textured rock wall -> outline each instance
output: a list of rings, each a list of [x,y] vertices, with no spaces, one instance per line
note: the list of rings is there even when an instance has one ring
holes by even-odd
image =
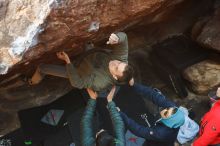
[[[195,93],[201,94],[206,93],[215,87],[220,84],[220,61],[206,60],[201,62],[187,68],[184,72],[184,78],[188,80],[190,82],[190,86]]]
[[[52,1],[40,0],[35,1],[27,0],[0,0],[0,22],[1,26],[0,30],[0,73],[6,75],[0,75],[0,116],[5,117],[6,121],[0,128],[0,134],[19,127],[19,123],[16,114],[18,110],[48,103],[56,99],[72,89],[68,81],[58,78],[48,78],[40,84],[36,86],[29,86],[22,79],[23,75],[30,76],[40,63],[50,63],[57,64],[61,63],[56,58],[55,52],[59,50],[65,50],[73,57],[83,51],[83,44],[88,41],[98,42],[108,37],[111,32],[127,29],[133,26],[134,30],[130,29],[129,39],[133,37],[133,41],[129,41],[132,50],[137,48],[144,49],[149,48],[154,43],[175,35],[182,34],[191,31],[191,27],[200,16],[205,14],[208,9],[212,6],[212,1],[200,0],[142,0],[56,0]],[[135,53],[139,53],[143,56],[137,61],[135,56],[129,58],[136,60],[138,65],[147,55],[140,50]],[[137,34],[142,34],[138,38]],[[142,78],[140,80],[150,80]],[[139,71],[145,74],[146,72]],[[6,129],[3,127],[9,127]]]
[[[173,7],[177,4],[180,4],[183,0],[174,1],[168,0],[38,0],[34,1],[30,0],[0,0],[0,74],[5,74],[0,76],[0,91],[1,95],[0,102],[0,115],[1,119],[0,134],[6,133],[14,129],[19,127],[19,121],[16,112],[19,110],[48,103],[56,99],[72,89],[67,79],[51,78],[36,86],[30,86],[22,80],[22,74],[27,75],[31,75],[32,73],[40,63],[61,63],[56,59],[55,52],[59,50],[66,50],[70,55],[75,56],[83,51],[83,44],[88,41],[98,42],[108,37],[111,32],[125,29],[136,24],[149,16],[150,17]],[[163,16],[158,19],[153,19],[154,22],[161,20]]]
[[[217,86],[219,86],[220,84],[219,68],[220,60],[214,58],[220,58],[220,53],[219,55],[220,47],[220,28],[219,30],[220,22],[220,1],[216,0],[214,2],[214,4],[212,10],[204,16],[199,18],[198,20],[195,24],[192,29],[191,35],[193,39],[199,43],[200,45],[204,46],[208,49],[216,50],[215,55],[210,57],[210,60],[207,60],[192,66],[188,68],[184,71],[184,75],[185,79],[189,81],[189,86],[195,93],[202,94],[206,93]]]
[[[37,44],[37,37],[42,28],[41,27],[51,10],[51,5],[55,0],[33,0],[35,1],[29,0],[1,0],[0,3],[1,9],[0,14],[1,12],[0,21],[0,58],[1,56],[0,63],[0,74],[4,74],[7,73],[8,68],[12,66],[16,63],[22,60],[23,54],[31,47]]]
[[[208,48],[220,51],[220,18],[220,1],[216,0],[213,8],[213,12],[209,15],[206,15],[206,17],[201,18],[194,26],[192,33],[192,37],[199,43],[204,46],[208,47]]]
[[[72,54],[76,54],[82,51],[82,44],[88,41],[98,41],[108,36],[111,32],[125,28],[135,24],[144,17],[157,11],[167,8],[168,9],[178,3],[182,2],[183,0],[176,1],[164,0],[100,0],[56,0],[41,0],[35,1],[27,0],[10,0],[6,2],[6,0],[2,2],[6,10],[2,20],[1,19],[2,37],[1,41],[3,43],[0,47],[1,53],[0,68],[1,74],[6,74],[8,68],[10,68],[9,73],[14,74],[14,69],[18,73],[17,68],[22,68],[20,72],[24,71],[28,68],[33,67],[33,62],[37,59],[49,61],[54,61],[54,58],[49,55],[58,50],[64,50],[69,52]],[[29,62],[32,65],[28,65]]]

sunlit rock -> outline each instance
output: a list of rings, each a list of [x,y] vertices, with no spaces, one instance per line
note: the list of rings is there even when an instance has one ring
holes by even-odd
[[[201,94],[206,93],[218,85],[220,85],[220,62],[218,62],[210,60],[206,60],[191,66],[186,69],[183,74],[185,79],[190,82],[189,87],[196,93]]]

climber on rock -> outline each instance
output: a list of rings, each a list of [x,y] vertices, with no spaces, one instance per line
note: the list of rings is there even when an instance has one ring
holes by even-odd
[[[90,88],[98,93],[102,90],[102,93],[107,93],[113,85],[126,84],[132,81],[133,72],[133,68],[128,64],[128,46],[127,35],[121,31],[117,33],[112,33],[109,38],[106,44],[108,44],[112,46],[111,52],[97,51],[93,51],[95,52],[89,54],[83,58],[80,62],[78,66],[74,66],[74,61],[78,61],[75,59],[72,64],[70,60],[68,55],[64,52],[58,52],[57,57],[65,62],[67,66],[55,65],[43,64],[39,66],[32,77],[29,81],[30,84],[38,84],[42,80],[45,75],[51,75],[66,78],[68,78],[72,86],[81,89],[86,88]]]

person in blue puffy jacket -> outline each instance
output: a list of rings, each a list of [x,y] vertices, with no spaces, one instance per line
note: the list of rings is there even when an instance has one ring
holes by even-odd
[[[154,104],[161,108],[160,113],[161,118],[157,120],[149,127],[144,126],[139,124],[130,118],[124,113],[120,112],[122,118],[125,124],[126,128],[127,128],[134,134],[139,137],[146,138],[145,145],[156,146],[173,146],[175,141],[176,140],[179,129],[184,123],[185,118],[184,117],[184,113],[177,107],[175,103],[172,102],[165,98],[165,97],[158,89],[156,90],[152,88],[139,84],[135,83],[133,87],[132,87],[135,91],[137,93]]]

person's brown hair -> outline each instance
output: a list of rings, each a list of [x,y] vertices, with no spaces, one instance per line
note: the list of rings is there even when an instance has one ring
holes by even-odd
[[[124,70],[123,73],[124,74],[120,77],[118,77],[118,80],[119,84],[128,84],[129,82],[133,77],[134,71],[132,66],[131,65],[127,65]]]

